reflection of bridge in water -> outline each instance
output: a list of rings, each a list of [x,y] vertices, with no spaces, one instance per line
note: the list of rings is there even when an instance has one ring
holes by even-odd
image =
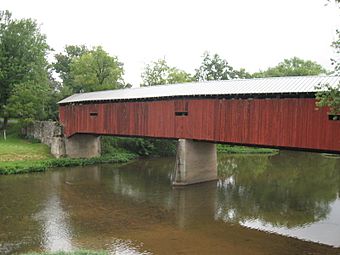
[[[223,156],[219,161],[220,181],[191,186],[184,188],[173,188],[169,185],[171,177],[172,160],[146,160],[125,165],[114,171],[111,166],[100,166],[94,171],[89,167],[89,171],[82,169],[74,172],[67,178],[76,179],[93,179],[85,173],[93,173],[98,184],[96,188],[102,189],[106,192],[113,192],[118,200],[127,201],[151,214],[158,211],[160,218],[166,222],[175,222],[180,229],[212,228],[223,229],[222,221],[234,225],[242,225],[272,231],[283,234],[339,246],[340,231],[337,227],[340,223],[336,216],[338,212],[334,212],[333,207],[340,205],[340,159],[327,159],[319,154],[283,152],[279,156]],[[102,196],[96,197],[96,206],[100,207],[109,202]],[[324,235],[323,229],[325,225],[329,225],[327,231],[333,235]]]
[[[12,176],[0,179],[0,185],[3,189],[0,199],[3,217],[0,221],[1,237],[4,243],[0,251],[24,252],[42,246],[52,250],[58,246],[66,249],[74,247],[96,249],[102,249],[108,245],[113,249],[137,249],[134,243],[126,243],[128,239],[143,243],[151,251],[164,254],[158,248],[171,246],[171,251],[181,251],[187,247],[194,254],[200,253],[222,254],[236,247],[234,254],[279,254],[284,249],[284,253],[297,254],[303,249],[315,254],[336,254],[337,250],[262,232],[250,230],[241,226],[262,229],[286,235],[333,245],[340,246],[340,223],[338,215],[340,208],[340,159],[329,159],[319,154],[299,153],[282,151],[278,156],[238,156],[222,155],[219,160],[219,181],[184,187],[172,187],[170,183],[174,159],[143,160],[120,166],[104,165],[52,171],[30,177],[29,184],[26,176]],[[18,246],[9,246],[20,243]]]
[[[340,81],[340,77],[317,76],[313,77],[289,77],[258,79],[219,81],[202,83],[182,84],[110,91],[76,94],[59,102],[60,120],[64,127],[65,136],[69,137],[66,143],[66,153],[70,156],[79,157],[98,155],[98,135],[106,135],[176,139],[183,139],[179,146],[175,184],[183,185],[216,179],[216,148],[212,143],[223,143],[314,151],[333,152],[340,153],[340,121],[336,121],[327,114],[327,109],[316,109],[315,102],[315,87],[323,83],[335,85]]]

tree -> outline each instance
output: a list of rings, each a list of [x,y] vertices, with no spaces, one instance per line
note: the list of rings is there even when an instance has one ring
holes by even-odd
[[[340,75],[340,30],[338,30],[336,31],[337,35],[337,40],[336,40],[333,42],[332,42],[331,46],[334,48],[336,56],[334,56],[336,57],[331,59],[331,62],[334,67],[334,74],[336,75]]]
[[[316,95],[316,101],[317,99],[316,105],[319,107],[329,107],[329,113],[330,115],[334,115],[332,119],[340,120],[340,82],[337,86],[333,87],[328,84],[322,84],[317,88],[320,90]],[[334,75],[340,76],[340,30],[336,30],[337,35],[337,39],[331,44],[335,51],[335,58],[331,58],[331,62],[334,67]],[[340,0],[334,0],[338,3],[340,3]]]
[[[0,97],[0,114],[4,119],[3,128],[5,137],[8,119],[16,113],[15,108],[11,107],[11,111],[9,111],[8,102],[14,91],[19,91],[20,85],[29,83],[33,84],[40,83],[38,84],[44,83],[48,84],[48,63],[46,59],[46,55],[50,49],[46,42],[46,37],[40,31],[40,29],[36,22],[30,19],[23,19],[15,20],[9,11],[0,11]],[[35,89],[34,84],[31,89]]]
[[[209,52],[205,52],[202,57],[202,62],[199,68],[195,70],[196,72],[194,77],[196,81],[219,80],[226,80],[240,78],[251,78],[250,74],[244,70],[246,69],[236,70],[228,64],[227,60],[223,59],[217,54],[211,56]]]
[[[79,59],[84,54],[89,52],[89,51],[85,45],[66,45],[63,53],[59,53],[54,56],[57,62],[53,63],[53,68],[59,75],[62,80],[63,84],[63,86],[70,86],[73,82],[73,78],[71,75],[71,64],[75,59]]]
[[[123,64],[119,62],[117,57],[113,57],[103,50],[102,47],[98,46],[87,52],[83,54],[78,58],[73,59],[70,65],[70,75],[73,80],[70,85],[73,93],[86,92],[111,89],[124,88],[125,86],[122,76],[124,75]]]
[[[326,73],[326,71],[322,66],[317,63],[310,60],[304,60],[297,57],[294,57],[289,59],[285,59],[276,66],[274,67],[269,68],[265,71],[261,71],[253,74],[253,77],[259,78],[266,77],[272,77],[295,76],[300,76],[317,75]]]
[[[193,77],[188,73],[175,67],[169,66],[165,59],[160,59],[149,64],[147,64],[141,76],[142,78],[142,86],[167,85],[169,84],[184,83],[193,81]],[[167,156],[174,156],[176,151],[176,140],[155,139],[133,138],[128,139],[124,137],[121,141],[121,146],[135,152],[142,156],[152,155]]]
[[[333,87],[328,84],[322,84],[321,83],[319,87],[316,88],[320,90],[320,91],[316,93],[316,101],[317,99],[316,105],[319,107],[329,107],[329,113],[330,115],[334,115],[332,119],[338,120],[340,119],[339,114],[340,116],[340,83],[338,83],[337,86]],[[340,74],[340,32],[338,29],[337,32],[338,39],[331,44],[331,46],[335,49],[336,57],[333,59],[331,59],[332,63],[334,66],[334,74],[339,76]]]
[[[155,61],[150,64],[147,64],[141,76],[143,81],[141,85],[142,86],[146,86],[161,85],[168,84],[183,83],[193,81],[193,79],[191,75],[182,70],[178,69],[174,67],[170,67],[167,63],[165,59],[160,59],[156,61]]]
[[[43,120],[47,118],[50,112],[50,108],[52,105],[50,104],[51,98],[51,89],[45,81],[39,82],[32,81],[28,81],[20,84],[17,84],[14,88],[6,106],[6,110],[10,113],[10,116],[20,118],[20,122],[25,125],[31,123],[35,120]]]

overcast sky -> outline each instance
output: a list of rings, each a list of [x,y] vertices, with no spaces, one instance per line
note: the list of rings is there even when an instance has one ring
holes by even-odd
[[[340,9],[333,4],[326,6],[327,0],[208,0],[204,1],[176,0],[102,0],[91,1],[87,0],[78,1],[66,0],[51,1],[45,0],[1,0],[0,8],[10,10],[15,18],[34,18],[40,24],[42,32],[46,34],[49,45],[57,52],[62,51],[65,45],[76,44],[85,44],[91,46],[101,45],[112,55],[118,56],[119,60],[124,63],[126,81],[138,85],[141,80],[140,75],[145,65],[151,61],[161,58],[165,58],[169,64],[193,73],[195,68],[199,66],[203,52],[207,51],[218,54],[228,60],[229,64],[236,68],[244,67],[248,72],[254,72],[274,65],[286,58],[297,56],[301,58],[314,60],[326,67],[331,68],[329,60],[334,52],[329,44],[335,39],[335,30],[340,27]]]

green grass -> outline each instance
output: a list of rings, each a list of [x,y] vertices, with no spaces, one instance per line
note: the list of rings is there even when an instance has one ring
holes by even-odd
[[[40,143],[36,143],[13,136],[9,136],[5,141],[2,137],[0,140],[0,162],[5,161],[33,160],[39,160],[52,158],[49,147],[46,145]]]
[[[88,165],[108,163],[125,163],[137,157],[135,154],[126,153],[123,153],[110,156],[104,156],[86,159],[79,159],[65,158],[44,160],[26,161],[14,161],[0,162],[0,175],[18,174],[34,172],[43,172],[49,169],[49,168],[60,167],[84,166]]]
[[[235,146],[222,144],[218,144],[217,147],[217,151],[220,153],[240,154],[275,154],[279,151],[275,149],[265,148],[249,147],[243,146]]]
[[[56,159],[50,154],[50,150],[48,146],[37,142],[38,141],[24,139],[19,137],[19,125],[12,123],[8,131],[8,137],[5,141],[2,136],[0,139],[0,175],[17,174],[33,172],[43,172],[49,169],[49,168],[60,167],[83,166],[88,165],[106,163],[124,163],[136,158],[138,158],[136,154],[131,153],[124,151],[117,151],[110,155],[105,155],[100,157],[85,159],[78,159],[64,158]]]
[[[61,252],[51,252],[31,253],[26,253],[20,255],[107,255],[109,254],[105,251],[96,251],[78,250],[80,251],[65,252],[59,251]]]
[[[0,162],[9,161],[34,160],[43,160],[52,158],[52,155],[50,154],[50,150],[48,146],[37,142],[24,139],[19,137],[20,129],[19,125],[12,123],[9,126],[7,140],[4,140],[1,131],[0,140]]]

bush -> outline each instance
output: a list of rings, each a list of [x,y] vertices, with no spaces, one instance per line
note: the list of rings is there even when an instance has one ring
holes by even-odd
[[[83,166],[96,164],[109,163],[125,163],[138,157],[134,154],[128,153],[120,153],[112,156],[105,156],[86,159],[80,159],[64,158],[47,160],[33,161],[23,161],[7,162],[3,162],[0,166],[0,175],[17,174],[33,172],[43,172],[50,168],[58,167],[62,167]]]
[[[160,139],[144,138],[139,138],[117,137],[102,137],[101,141],[102,151],[102,155],[113,155],[118,152],[127,152],[137,154],[144,157],[147,156],[174,156],[176,153],[176,145],[177,141],[175,140]]]

